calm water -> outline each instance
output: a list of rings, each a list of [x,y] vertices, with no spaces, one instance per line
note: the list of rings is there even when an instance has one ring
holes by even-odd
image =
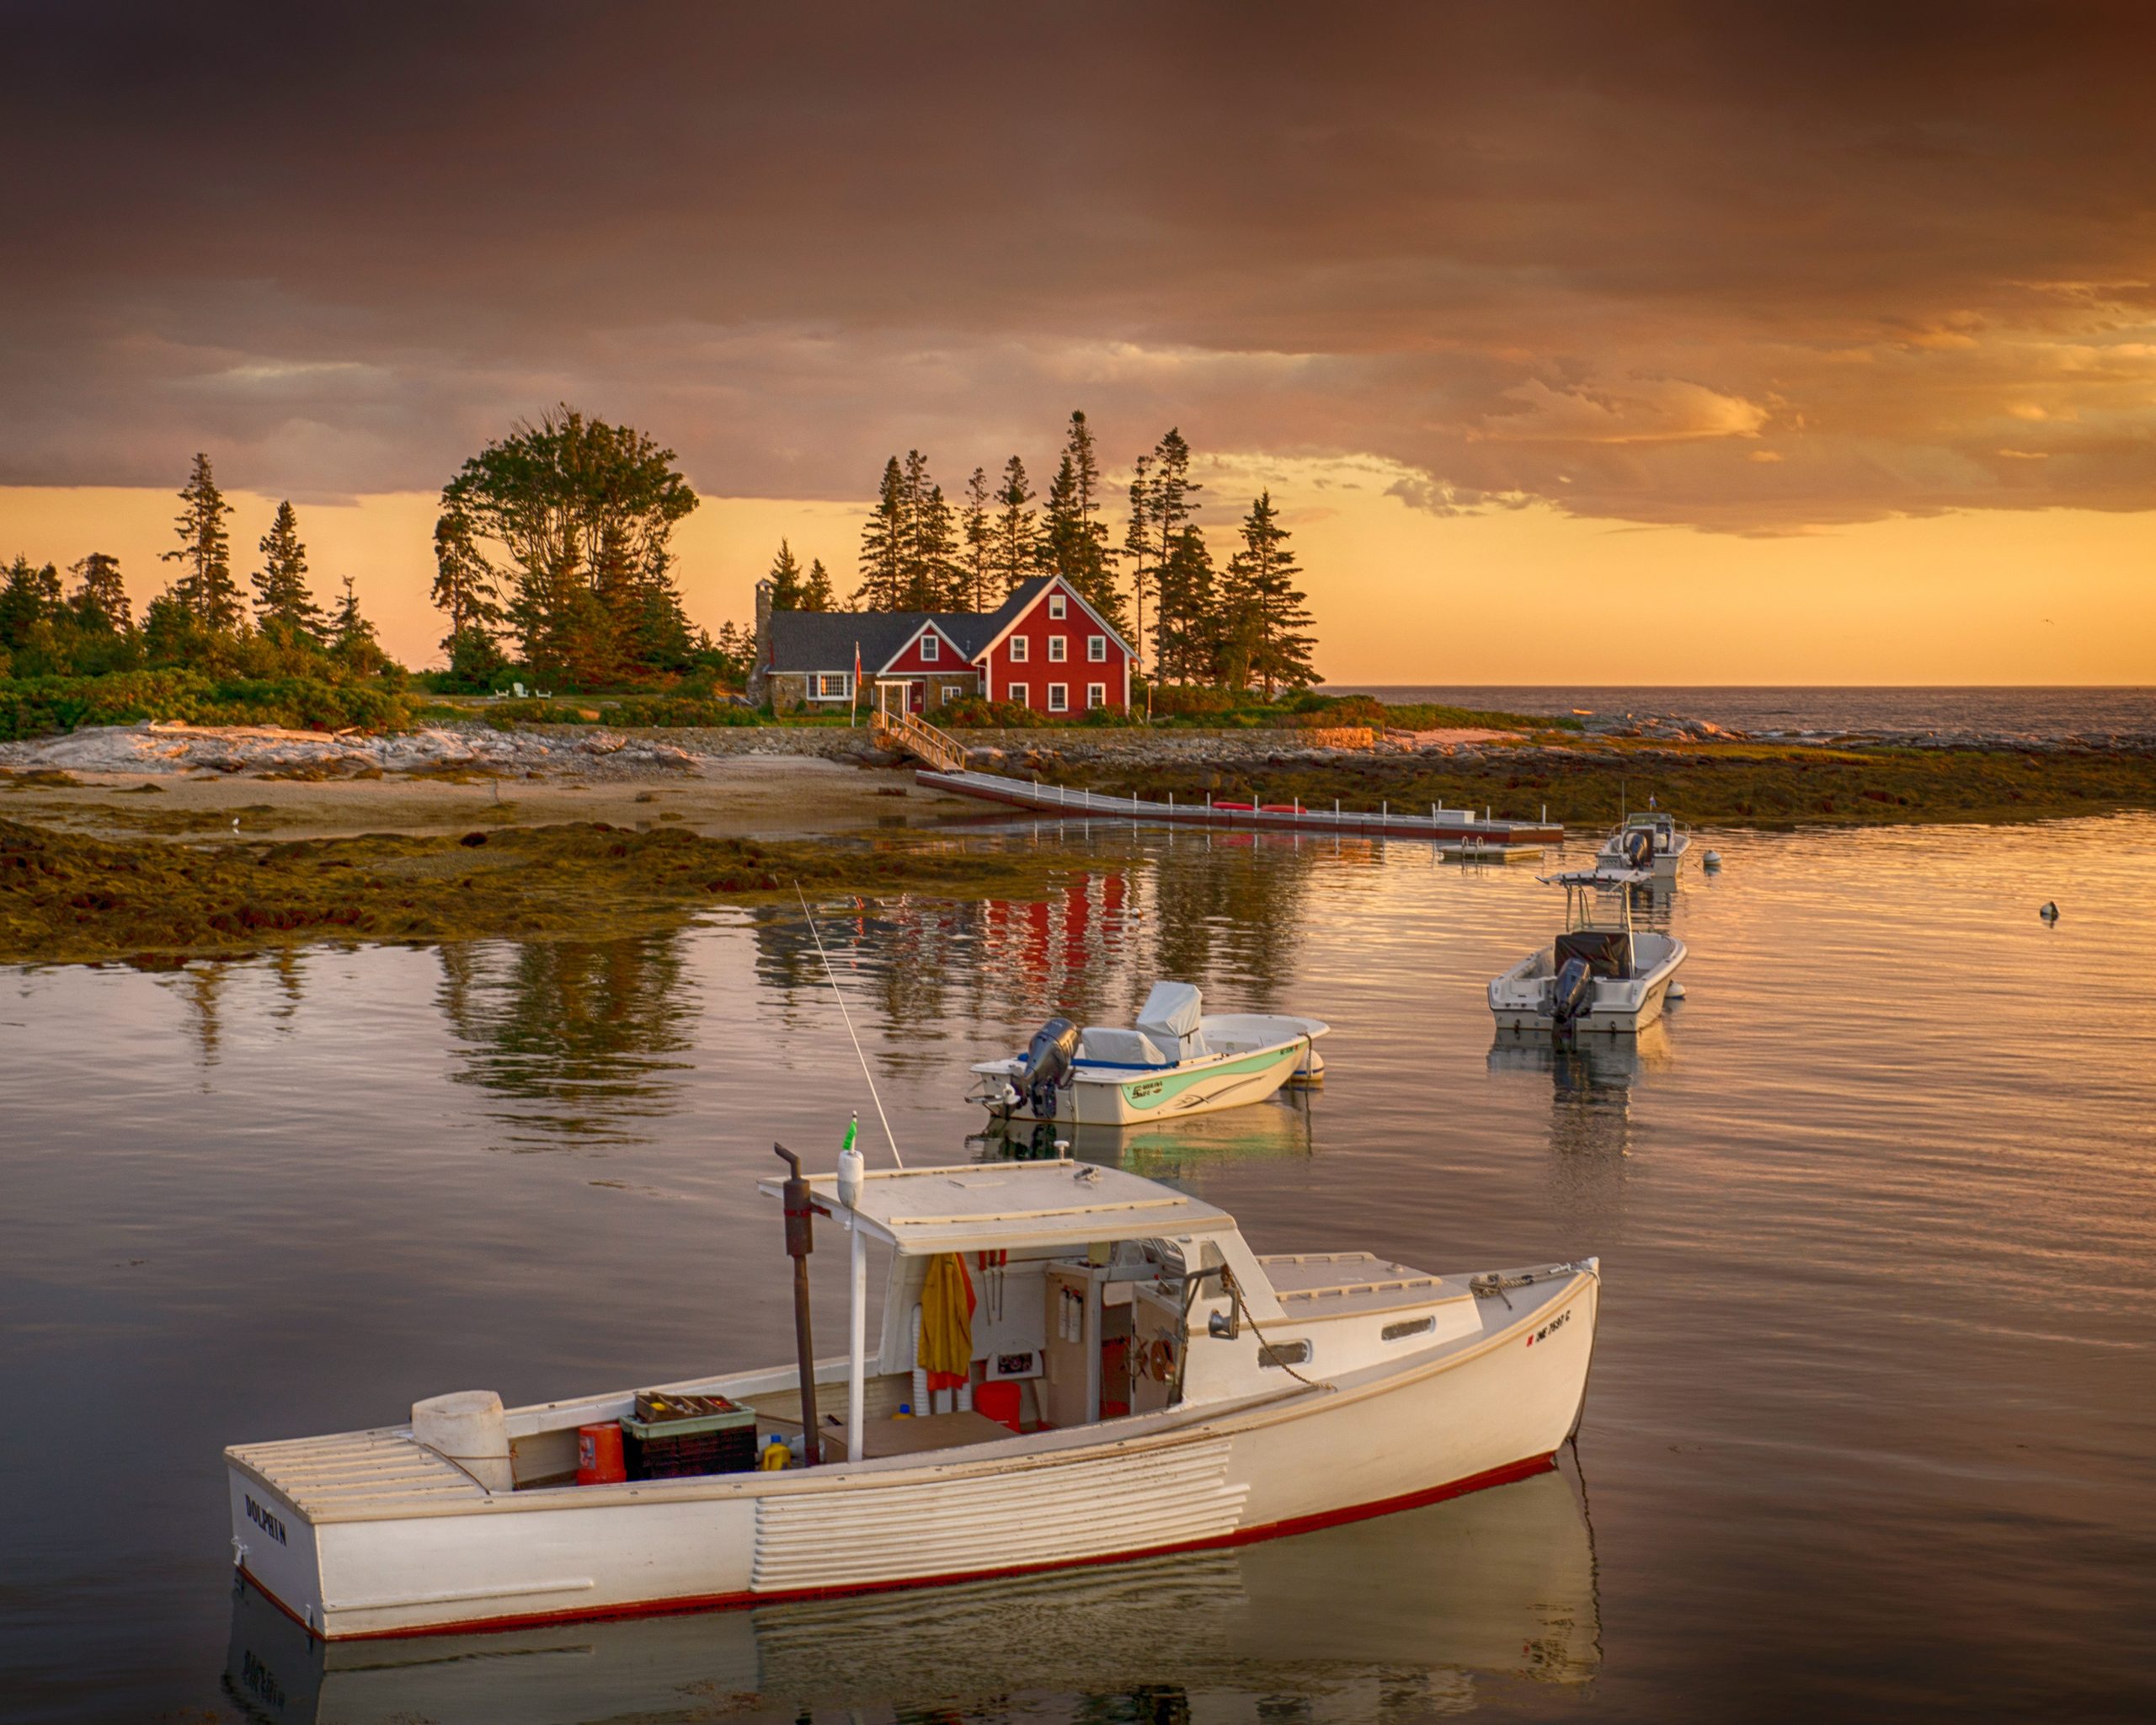
[[[1555,896],[1524,870],[1463,871],[1417,847],[1070,832],[1067,873],[1045,904],[887,905],[825,925],[908,1156],[972,1156],[962,1065],[1011,1045],[1054,1006],[1118,1016],[1161,974],[1201,980],[1214,1006],[1298,1007],[1333,1022],[1324,1092],[1081,1151],[1121,1157],[1230,1208],[1261,1249],[1369,1248],[1438,1270],[1604,1254],[1602,1340],[1577,1459],[1563,1472],[1403,1516],[1235,1553],[974,1589],[329,1655],[231,1590],[220,1445],[396,1421],[417,1396],[484,1386],[515,1402],[785,1359],[791,1350],[779,1217],[750,1190],[776,1137],[828,1159],[862,1085],[798,919],[737,913],[635,942],[328,952],[179,971],[0,971],[0,1369],[8,1489],[0,1498],[0,1715],[11,1719],[505,1720],[969,1717],[1058,1721],[1803,1717],[2128,1718],[2156,1706],[2156,818],[2051,825],[1721,836],[1724,874],[1689,879],[1663,912],[1693,946],[1689,1000],[1633,1052],[1494,1045],[1481,984],[1550,931]],[[835,1336],[841,1253],[824,1252],[819,1298]]]
[[[1557,716],[1583,710],[1602,714],[1673,714],[1700,718],[1748,733],[1866,731],[1910,735],[1967,731],[2036,738],[2116,737],[2156,740],[2156,688],[2122,686],[1710,687],[1327,686],[1328,693],[1369,692],[1391,702],[1425,702]]]

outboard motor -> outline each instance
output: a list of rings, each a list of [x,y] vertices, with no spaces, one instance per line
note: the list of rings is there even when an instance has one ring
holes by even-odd
[[[1561,1029],[1567,1028],[1591,1005],[1593,984],[1592,968],[1585,959],[1576,957],[1566,960],[1555,982],[1551,1011],[1553,1026]]]
[[[1652,864],[1654,843],[1652,832],[1644,828],[1635,828],[1627,831],[1623,836],[1623,853],[1629,866],[1636,869],[1648,869]]]
[[[1075,1063],[1080,1037],[1079,1028],[1066,1017],[1059,1017],[1049,1019],[1033,1037],[1016,1085],[1027,1099],[1035,1119],[1052,1119],[1055,1113],[1055,1089],[1068,1076]]]

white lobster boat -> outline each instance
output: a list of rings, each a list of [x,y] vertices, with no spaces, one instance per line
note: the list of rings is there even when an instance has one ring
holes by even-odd
[[[1651,879],[1645,870],[1606,873],[1587,871],[1554,878],[1567,892],[1566,925],[1550,946],[1537,949],[1488,984],[1487,1000],[1500,1030],[1635,1032],[1659,1019],[1674,975],[1689,954],[1685,943],[1668,934],[1635,931],[1630,911],[1630,888]]]
[[[1689,832],[1666,812],[1630,814],[1597,852],[1596,866],[1604,870],[1637,869],[1660,883],[1676,880],[1692,843]]]
[[[632,1413],[630,1391],[506,1410],[483,1391],[418,1403],[408,1424],[227,1450],[234,1546],[245,1577],[313,1634],[334,1640],[517,1626],[956,1581],[1247,1542],[1432,1501],[1542,1471],[1580,1418],[1596,1325],[1600,1274],[1595,1259],[1471,1276],[1433,1274],[1362,1253],[1257,1256],[1222,1210],[1134,1174],[1059,1161],[878,1172],[860,1179],[850,1207],[830,1176],[814,1179],[814,1202],[851,1240],[851,1347],[813,1372],[826,1459],[816,1466],[576,1484],[579,1432]],[[917,1311],[935,1259],[949,1253],[989,1280],[972,1334],[968,1392],[1017,1412],[1008,1425],[974,1409],[894,1418],[901,1404],[931,1405],[915,1383]],[[790,1365],[666,1386],[671,1393],[727,1397],[755,1411],[760,1437],[801,1432],[800,1371]],[[872,1246],[892,1252],[878,1349],[866,1347],[867,1262]]]
[[[1134,1028],[1075,1025],[1064,1017],[1049,1020],[1024,1055],[974,1065],[974,1085],[969,1097],[1000,1119],[1033,1119],[1074,1125],[1133,1126],[1266,1101],[1292,1080],[1321,1082],[1323,1062],[1313,1045],[1331,1027],[1315,1018],[1282,1014],[1203,1014],[1201,991],[1191,984],[1163,981],[1153,985]]]

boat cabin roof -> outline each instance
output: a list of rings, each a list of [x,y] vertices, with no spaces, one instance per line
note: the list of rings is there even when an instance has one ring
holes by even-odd
[[[1115,1168],[1062,1160],[870,1171],[864,1177],[859,1209],[850,1212],[837,1199],[835,1173],[809,1176],[815,1196],[834,1220],[910,1255],[1069,1246],[1130,1238],[1172,1237],[1235,1231],[1234,1218],[1214,1205],[1152,1180]],[[759,1190],[778,1196],[782,1179],[760,1179]]]

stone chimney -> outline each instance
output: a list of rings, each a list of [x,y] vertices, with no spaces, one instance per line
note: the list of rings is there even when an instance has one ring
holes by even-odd
[[[766,697],[771,654],[771,628],[773,583],[767,578],[756,582],[755,590],[755,655],[747,683],[746,695],[752,702],[760,705]]]

